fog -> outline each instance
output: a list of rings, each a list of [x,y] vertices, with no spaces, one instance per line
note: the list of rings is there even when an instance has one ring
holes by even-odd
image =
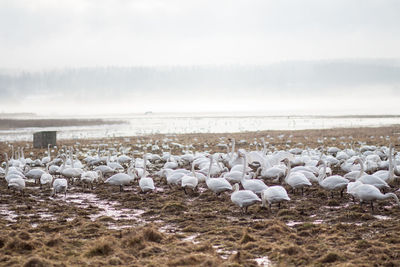
[[[239,1],[120,0],[114,1],[100,0],[52,1],[5,0],[0,2],[0,112],[33,112],[44,115],[71,114],[111,114],[145,112],[263,112],[269,114],[399,114],[400,64],[400,3],[396,1],[359,0],[319,1],[315,0],[297,1]]]

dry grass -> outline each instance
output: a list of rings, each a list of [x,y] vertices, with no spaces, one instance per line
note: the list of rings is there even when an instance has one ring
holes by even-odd
[[[183,191],[169,188],[159,177],[153,177],[156,184],[163,192],[142,196],[136,183],[121,194],[118,189],[102,185],[95,188],[93,192],[100,200],[118,202],[118,208],[133,210],[145,210],[139,219],[117,220],[103,215],[92,221],[90,216],[100,211],[94,204],[84,207],[65,202],[61,197],[54,200],[49,198],[49,192],[41,191],[30,184],[25,196],[7,191],[4,180],[0,180],[0,203],[17,215],[12,223],[4,216],[0,214],[0,266],[107,266],[111,265],[134,266],[256,266],[254,259],[266,256],[277,266],[327,266],[400,265],[399,253],[400,249],[399,224],[400,210],[387,201],[378,202],[374,215],[365,206],[363,210],[348,197],[331,199],[326,198],[326,193],[316,185],[305,192],[305,196],[290,194],[292,201],[284,204],[280,210],[275,206],[271,211],[254,206],[243,216],[231,202],[228,194],[217,198],[209,190],[195,196],[186,196]],[[248,140],[246,144],[239,144],[239,148],[256,149],[249,145],[253,139],[269,135],[275,139],[270,141],[270,146],[287,149],[287,140],[291,140],[290,147],[303,146],[317,147],[322,145],[316,141],[325,137],[324,146],[346,147],[340,142],[362,141],[368,144],[387,145],[386,135],[396,144],[400,127],[304,131],[266,132],[231,134],[206,134],[178,135],[175,141],[184,145],[191,144],[198,150],[204,151],[203,143],[207,143],[211,152],[226,151],[216,146],[222,136]],[[122,137],[108,140],[83,140],[77,145],[75,141],[65,141],[59,144],[74,145],[81,150],[93,143],[126,144]],[[143,137],[131,137],[129,145],[142,152],[136,141],[162,140],[163,134]],[[28,148],[24,152],[32,152],[36,155],[44,155],[44,150]],[[71,187],[69,194],[83,192],[77,185]],[[51,219],[43,219],[39,214],[44,211],[52,215]],[[0,143],[0,151],[10,151],[6,143]],[[377,220],[375,214],[387,216],[389,220]],[[109,225],[122,226],[129,228],[109,229]],[[182,153],[182,149],[174,148],[173,153]],[[277,136],[283,132],[286,137],[280,140]],[[154,171],[162,167],[161,163],[150,170]],[[395,192],[399,185],[392,185]],[[22,142],[14,145],[27,145]],[[341,141],[340,136],[346,137]]]

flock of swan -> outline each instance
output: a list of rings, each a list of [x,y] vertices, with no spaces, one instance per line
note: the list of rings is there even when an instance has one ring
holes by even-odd
[[[132,185],[136,180],[142,193],[158,193],[155,182],[168,184],[171,190],[182,189],[187,195],[193,192],[197,192],[199,187],[203,187],[213,192],[217,197],[225,192],[230,192],[231,201],[240,208],[241,212],[247,213],[249,206],[259,203],[264,207],[271,209],[271,205],[291,200],[285,187],[293,190],[291,194],[301,191],[302,196],[305,188],[319,186],[333,197],[336,191],[342,198],[344,192],[363,203],[370,203],[373,211],[373,201],[391,198],[400,206],[394,187],[400,171],[396,166],[400,160],[394,154],[394,145],[378,147],[365,145],[356,149],[340,149],[336,147],[309,149],[293,148],[289,150],[269,150],[262,138],[263,149],[250,151],[240,149],[236,151],[233,138],[224,153],[192,152],[186,151],[180,155],[172,155],[171,151],[165,152],[156,144],[146,146],[156,153],[145,152],[142,157],[134,157],[129,147],[111,148],[104,145],[103,149],[91,147],[77,149],[63,147],[57,151],[58,155],[52,159],[49,146],[47,156],[41,159],[25,158],[23,148],[18,148],[15,152],[12,146],[11,158],[5,153],[5,161],[0,169],[0,176],[4,178],[10,190],[24,192],[27,179],[33,179],[35,183],[40,185],[41,191],[51,188],[53,197],[60,193],[67,194],[68,187],[79,185],[93,189],[93,185],[101,183],[119,187],[122,193],[125,186]],[[339,170],[343,175],[333,174],[331,170]]]

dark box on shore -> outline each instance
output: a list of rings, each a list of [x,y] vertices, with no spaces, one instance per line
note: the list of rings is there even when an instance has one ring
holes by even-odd
[[[33,134],[33,147],[36,148],[47,148],[48,144],[52,145],[50,146],[55,146],[56,144],[56,131],[40,131],[42,132],[37,132]]]

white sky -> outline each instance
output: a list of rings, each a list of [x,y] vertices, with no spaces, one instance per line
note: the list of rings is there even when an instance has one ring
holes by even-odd
[[[235,65],[261,65],[275,62],[299,60],[313,61],[320,60],[388,58],[400,59],[400,0],[237,0],[15,0],[0,0],[0,70],[13,70],[36,71],[69,68],[119,66]],[[26,95],[12,100],[0,99],[0,112],[38,112],[43,114],[64,113],[95,113],[99,110],[110,113],[156,111],[228,111],[233,110],[268,111],[279,113],[313,112],[379,114],[400,113],[399,97],[396,93],[399,85],[388,84],[384,87],[358,88],[354,93],[350,87],[347,94],[334,94],[330,97],[317,97],[290,95],[283,99],[279,96],[244,96],[233,98],[214,92],[217,88],[210,88],[203,98],[194,99],[191,93],[184,99],[166,95],[161,98],[139,93],[147,97],[114,99],[105,98],[95,102],[84,99],[58,98],[54,95]],[[58,103],[49,101],[56,98]],[[2,89],[0,83],[0,98]]]
[[[181,0],[0,0],[0,68],[6,69],[11,68],[34,70],[69,67],[92,66],[181,65],[214,64],[262,64],[285,60],[309,60],[347,58],[400,58],[400,1],[390,0],[306,0],[302,1],[290,0],[271,1],[265,0],[203,0],[199,1]]]

